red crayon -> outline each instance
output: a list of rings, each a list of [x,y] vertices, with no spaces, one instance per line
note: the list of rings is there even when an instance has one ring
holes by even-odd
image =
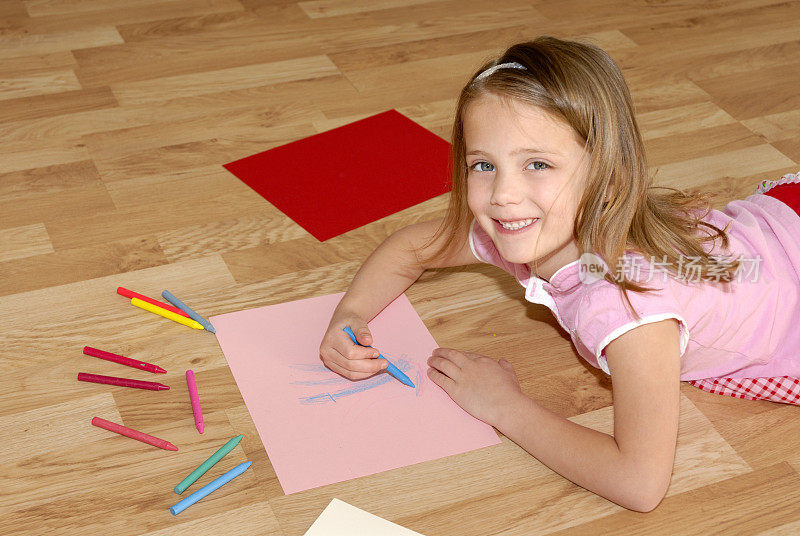
[[[82,373],[78,373],[78,380],[82,381],[119,386],[159,391],[162,390],[168,390],[169,386],[164,385],[160,383],[123,378],[99,375],[80,372]]]
[[[167,441],[144,433],[103,419],[95,416],[91,421],[93,425],[149,444],[166,450],[177,451],[178,447]]]
[[[117,293],[128,298],[137,298],[143,301],[147,302],[185,317],[190,318],[188,314],[179,308],[173,306],[129,290],[122,287],[117,287]]]
[[[166,370],[156,365],[115,354],[86,346],[82,349],[84,354],[106,360],[154,373],[166,373]]]

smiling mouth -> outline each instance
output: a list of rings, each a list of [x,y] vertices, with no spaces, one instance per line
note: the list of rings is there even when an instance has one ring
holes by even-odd
[[[511,231],[517,231],[528,227],[538,220],[538,218],[528,218],[528,219],[509,221],[494,220],[500,225],[503,229]]]

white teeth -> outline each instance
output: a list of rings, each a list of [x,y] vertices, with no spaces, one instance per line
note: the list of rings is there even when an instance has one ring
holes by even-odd
[[[507,222],[498,221],[502,227],[508,230],[518,230],[522,228],[526,227],[533,223],[534,219],[527,219],[523,220],[512,222],[505,223]]]

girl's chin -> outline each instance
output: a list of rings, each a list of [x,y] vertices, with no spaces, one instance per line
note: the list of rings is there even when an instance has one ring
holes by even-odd
[[[514,251],[509,251],[505,248],[498,248],[498,251],[503,259],[511,263],[516,264],[527,264],[534,261],[534,256],[526,252]]]

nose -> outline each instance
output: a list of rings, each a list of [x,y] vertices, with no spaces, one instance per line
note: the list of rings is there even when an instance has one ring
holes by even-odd
[[[490,201],[491,204],[501,206],[517,204],[521,203],[523,198],[522,185],[519,178],[514,173],[502,172],[498,170],[495,174]]]

